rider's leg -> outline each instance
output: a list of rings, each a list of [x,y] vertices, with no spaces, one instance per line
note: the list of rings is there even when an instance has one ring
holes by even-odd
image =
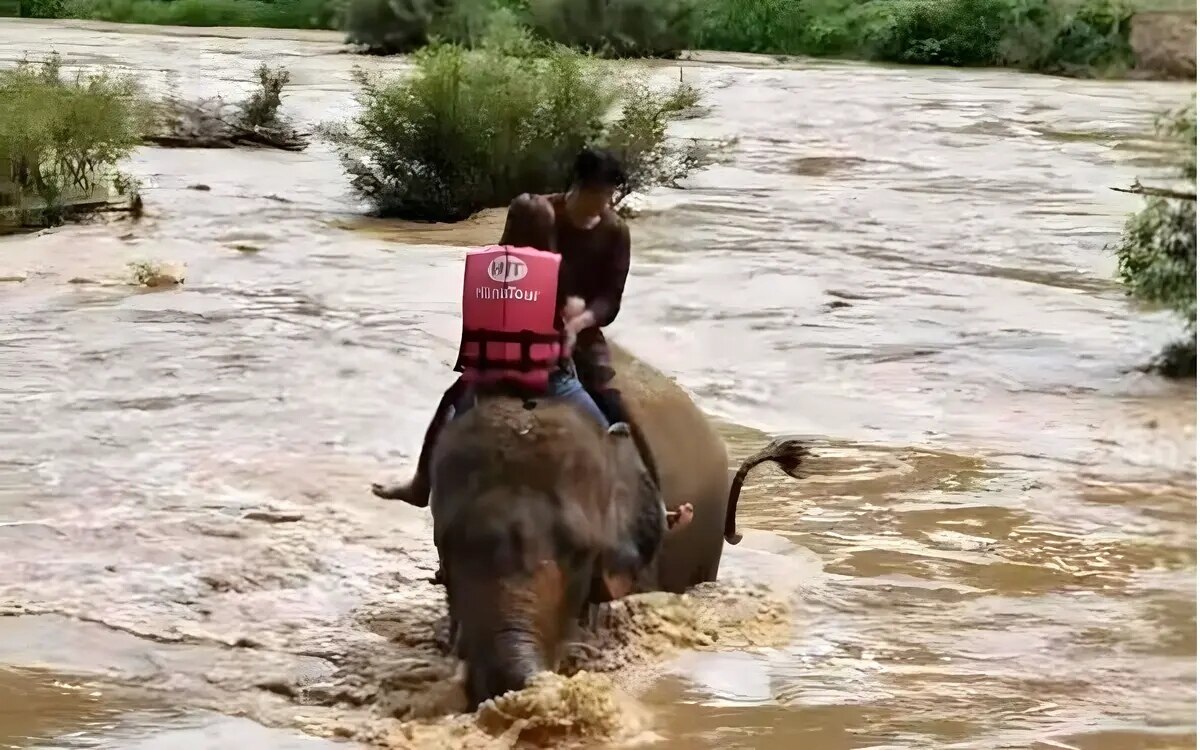
[[[593,327],[579,335],[573,357],[579,380],[611,423],[623,422],[629,426],[632,437],[654,482],[658,484],[659,478],[656,464],[638,424],[632,418],[625,406],[621,393],[614,385],[615,371],[612,366],[611,354],[601,330]]]
[[[574,374],[563,370],[559,370],[551,375],[549,386],[549,395],[573,404],[593,418],[602,426],[607,428],[610,423],[602,411]]]
[[[602,332],[596,327],[580,333],[573,354],[573,359],[579,380],[611,423],[630,422],[629,416],[625,408],[619,391],[612,387],[612,381],[616,372],[612,369],[610,352]]]
[[[448,422],[451,407],[460,404],[466,389],[466,383],[460,378],[443,394],[433,418],[426,431],[414,474],[408,483],[388,485],[373,484],[371,490],[377,496],[384,499],[402,500],[417,507],[428,507],[430,490],[429,463],[440,432]]]

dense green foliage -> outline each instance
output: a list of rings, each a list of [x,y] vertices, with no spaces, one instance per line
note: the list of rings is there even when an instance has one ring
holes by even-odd
[[[55,18],[64,17],[65,13],[65,0],[21,0],[19,7],[21,16],[32,18]]]
[[[370,52],[377,54],[390,54],[414,51],[437,39],[473,46],[479,43],[492,27],[509,19],[496,16],[500,10],[488,0],[350,0],[345,12],[345,28],[349,41],[366,46]]]
[[[1169,348],[1159,363],[1159,367],[1173,374],[1195,374],[1196,290],[1196,200],[1149,195],[1141,210],[1128,219],[1123,237],[1115,249],[1118,261],[1118,276],[1133,298],[1153,305],[1165,307],[1176,313],[1185,323],[1189,341]],[[1196,176],[1196,104],[1194,98],[1190,105],[1161,118],[1157,126],[1158,132],[1178,143],[1178,172],[1180,177],[1191,182],[1193,193]]]
[[[143,103],[134,80],[105,73],[69,78],[62,75],[59,58],[53,57],[42,63],[22,62],[15,67],[0,71],[0,203],[19,209],[38,203],[50,221],[56,220],[71,201],[91,198],[113,186],[121,193],[129,185],[116,170],[116,165],[139,145],[151,111]]]
[[[116,22],[207,27],[216,26],[282,28],[338,28],[343,0],[36,0],[47,5],[55,5],[60,9],[50,16],[84,18]]]
[[[537,34],[546,39],[608,57],[673,57],[691,45],[697,14],[696,0],[527,0],[524,17]]]
[[[475,46],[498,27],[520,27],[530,29],[541,39],[612,57],[672,57],[688,45],[695,15],[696,0],[349,0],[345,25],[349,41],[365,45],[374,53],[412,52],[435,39]]]
[[[586,144],[610,145],[625,157],[632,182],[640,186],[677,177],[690,161],[665,143],[666,119],[694,100],[694,94],[658,95],[614,75],[601,63],[568,49],[535,40],[527,33],[492,34],[475,50],[448,43],[436,43],[415,54],[415,74],[386,80],[359,73],[361,111],[352,122],[324,127],[323,132],[339,150],[355,191],[371,202],[380,215],[426,220],[458,220],[486,207],[504,206],[522,192],[551,192],[566,188],[569,167],[576,153]],[[619,105],[622,113],[614,122],[608,117]]]
[[[1011,65],[1042,70],[1076,71],[1089,66],[1107,69],[1131,64],[1133,54],[1128,41],[1132,10],[1121,0],[1085,0],[1079,3],[1056,3],[1049,0],[769,0],[713,0],[702,4],[701,23],[695,39],[695,47],[752,52],[847,57],[903,63],[962,65]]]
[[[436,39],[474,46],[497,24],[525,26],[541,38],[607,57],[672,57],[685,48],[840,57],[913,64],[1002,65],[1056,73],[1087,74],[1118,72],[1132,66],[1133,55],[1129,40],[1133,0],[25,0],[24,13],[42,17],[75,17],[127,22],[205,26],[215,25],[345,29],[348,39],[381,54],[413,51]]]

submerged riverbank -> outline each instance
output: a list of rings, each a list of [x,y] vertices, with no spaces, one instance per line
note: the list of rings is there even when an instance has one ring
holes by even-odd
[[[652,191],[634,225],[634,268],[615,337],[687,386],[724,427],[735,460],[770,433],[812,436],[815,475],[801,483],[768,474],[752,483],[741,503],[746,542],[728,550],[720,584],[761,579],[788,598],[786,639],[726,632],[714,651],[665,652],[650,674],[626,681],[650,732],[686,748],[1032,746],[1040,741],[1106,750],[1183,746],[1195,741],[1195,384],[1172,384],[1135,370],[1176,333],[1166,316],[1130,310],[1105,252],[1137,198],[1108,191],[1156,169],[1149,124],[1157,111],[1184,102],[1194,87],[1172,83],[1078,81],[992,70],[960,70],[710,55],[678,63],[630,64],[699,86],[712,111],[670,127],[679,136],[738,138],[726,162],[698,173],[679,190]],[[128,168],[143,181],[147,213],[139,223],[95,223],[0,240],[0,279],[0,316],[0,539],[0,689],[25,696],[20,712],[0,713],[0,736],[27,744],[93,740],[146,750],[176,747],[203,733],[231,745],[302,749],[329,744],[304,732],[404,748],[405,719],[432,709],[411,697],[412,685],[452,690],[448,665],[429,657],[439,611],[426,513],[373,499],[365,488],[410,466],[432,403],[445,384],[459,328],[460,248],[495,234],[490,214],[457,228],[364,221],[334,155],[318,142],[304,153],[138,149]],[[288,66],[294,87],[284,108],[306,125],[353,112],[352,67],[403,71],[405,59],[345,56],[337,35],[0,22],[0,58],[59,51],[67,63],[120,66],[159,91],[174,77],[184,95],[246,92],[261,61]],[[123,283],[128,263],[146,260],[187,267],[182,287],[151,292]],[[544,715],[580,716],[578,704],[548,703]],[[454,746],[455,719],[429,725]]]

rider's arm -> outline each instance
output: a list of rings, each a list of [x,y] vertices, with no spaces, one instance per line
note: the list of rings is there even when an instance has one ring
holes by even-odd
[[[610,256],[610,262],[604,270],[604,281],[598,294],[593,298],[586,314],[590,314],[593,319],[593,324],[599,327],[604,327],[612,323],[620,309],[630,264],[630,233],[627,225],[622,221],[616,231],[616,238]]]

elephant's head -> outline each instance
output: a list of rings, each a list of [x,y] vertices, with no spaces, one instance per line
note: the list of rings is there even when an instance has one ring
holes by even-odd
[[[434,462],[432,510],[457,655],[467,663],[467,693],[472,706],[506,691],[523,688],[536,672],[556,669],[564,644],[589,604],[625,595],[636,588],[638,576],[653,559],[667,528],[665,507],[626,429],[618,427],[605,432],[569,407],[548,406],[523,414],[524,423],[513,424],[511,410],[483,403],[448,427]],[[496,411],[503,411],[511,419],[496,419]]]

